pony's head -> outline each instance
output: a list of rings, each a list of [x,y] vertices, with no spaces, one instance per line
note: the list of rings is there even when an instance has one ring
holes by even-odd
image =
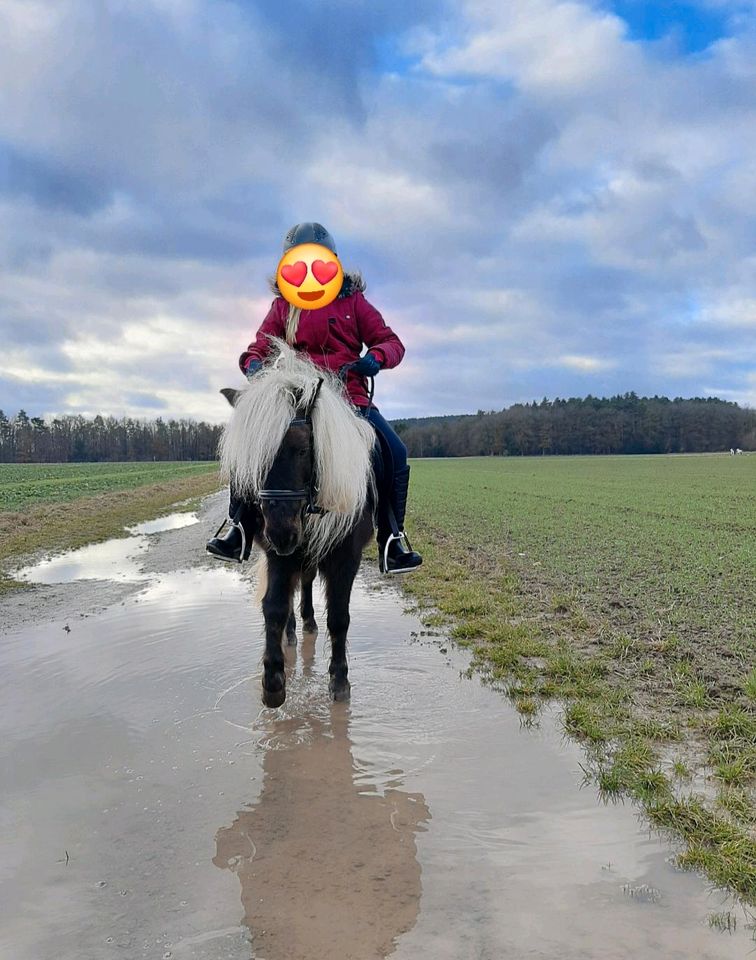
[[[371,478],[371,454],[375,438],[371,425],[357,413],[346,398],[341,381],[306,360],[280,340],[273,340],[271,358],[242,391],[223,391],[235,409],[221,439],[221,466],[240,498],[257,503],[264,520],[264,536],[276,552],[285,556],[303,546],[313,563],[352,529],[366,504]],[[324,513],[311,513],[312,506]]]

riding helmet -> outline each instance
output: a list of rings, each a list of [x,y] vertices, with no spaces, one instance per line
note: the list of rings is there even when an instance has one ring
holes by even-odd
[[[329,249],[333,254],[337,253],[334,239],[330,233],[322,224],[315,222],[303,222],[292,227],[285,236],[283,246],[284,253],[295,246],[306,243],[313,243],[321,245]]]

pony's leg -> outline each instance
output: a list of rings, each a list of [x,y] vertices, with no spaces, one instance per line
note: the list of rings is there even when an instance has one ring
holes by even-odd
[[[318,627],[314,617],[314,611],[312,595],[313,582],[317,571],[314,568],[303,572],[301,584],[300,613],[302,621],[303,632],[317,636]]]
[[[297,644],[296,625],[296,619],[292,608],[289,614],[286,626],[286,638],[288,646],[294,646]]]
[[[356,555],[352,547],[346,549],[336,550],[322,563],[320,569],[324,579],[327,608],[327,625],[331,643],[331,651],[329,691],[335,701],[349,700],[350,688],[346,650],[347,634],[350,623],[349,605],[352,587],[359,566],[361,549]]]
[[[271,551],[267,556],[268,568],[268,579],[266,591],[262,601],[262,606],[265,623],[266,642],[263,663],[264,669],[262,683],[264,704],[269,707],[277,707],[284,703],[285,697],[285,677],[282,644],[283,635],[291,612],[291,602],[295,579],[295,575],[291,562],[286,563],[286,558],[280,558]]]

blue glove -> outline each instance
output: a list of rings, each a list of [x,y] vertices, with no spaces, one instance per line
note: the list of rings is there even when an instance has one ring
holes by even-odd
[[[374,377],[381,369],[381,363],[373,353],[368,353],[351,366],[351,370],[363,376],[370,377]]]
[[[246,376],[247,380],[251,380],[254,375],[262,366],[262,362],[258,360],[251,359],[248,364],[246,372]]]

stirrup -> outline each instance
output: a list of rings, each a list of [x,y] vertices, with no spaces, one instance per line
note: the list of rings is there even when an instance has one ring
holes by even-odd
[[[241,565],[245,561],[246,547],[246,536],[243,524],[235,519],[233,518],[225,518],[214,535],[213,539],[217,538],[226,525],[227,524],[238,529],[240,533],[242,541],[240,556],[237,562]],[[219,559],[226,559],[223,557],[219,557]],[[234,562],[230,558],[229,562]]]
[[[244,526],[239,522],[235,520],[231,520],[230,525],[239,529],[242,540],[239,562],[240,565],[244,563],[246,551],[246,536]]]
[[[406,573],[417,568],[415,567],[409,567],[389,570],[388,565],[388,555],[391,542],[401,542],[405,544],[407,553],[414,553],[414,550],[408,537],[405,531],[401,530],[396,534],[392,532],[387,538],[379,566],[381,572],[388,575]]]

